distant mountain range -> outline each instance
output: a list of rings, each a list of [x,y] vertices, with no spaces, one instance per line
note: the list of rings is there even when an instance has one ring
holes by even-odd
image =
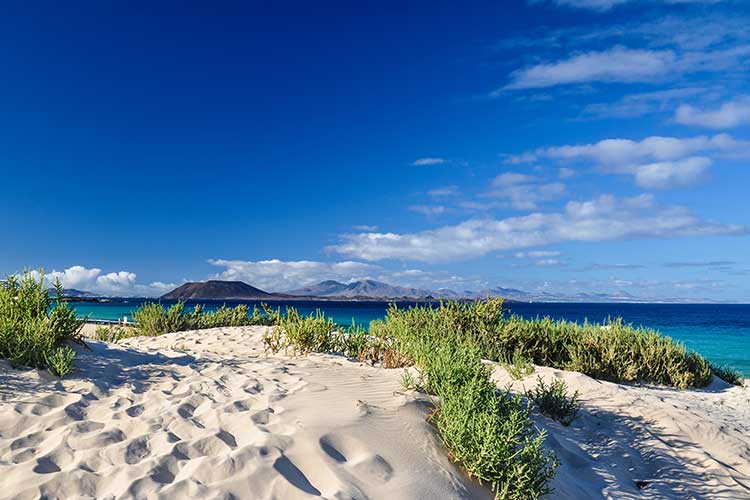
[[[372,280],[355,281],[347,284],[332,280],[327,280],[310,286],[285,292],[287,295],[309,297],[348,299],[389,299],[404,298],[423,299],[435,297],[434,293],[428,290],[390,285],[385,283]]]
[[[533,293],[511,288],[497,287],[474,291],[456,291],[445,288],[434,290],[397,286],[373,280],[364,280],[345,283],[333,280],[326,280],[315,284],[281,293],[267,292],[240,281],[209,280],[202,282],[188,282],[158,298],[177,300],[246,300],[275,301],[295,299],[314,300],[359,300],[388,301],[393,300],[416,301],[424,301],[445,299],[456,300],[473,300],[491,297],[501,297],[507,300],[522,302],[537,302],[628,303],[655,302],[626,292],[606,293],[587,293],[559,294],[544,292]],[[116,298],[76,289],[64,289],[66,300],[97,301],[104,301]],[[664,299],[657,301],[665,303],[714,302],[709,300],[700,300]],[[54,288],[50,294],[54,297]]]
[[[101,295],[92,292],[84,291],[76,289],[68,288],[63,288],[63,295],[65,298],[76,299],[92,299],[101,297]],[[51,297],[56,297],[56,291],[53,287],[48,289],[48,293],[49,293]]]
[[[644,302],[644,299],[622,292],[609,294],[599,293],[556,294],[547,292],[533,293],[511,288],[497,287],[474,291],[456,291],[445,288],[434,290],[397,286],[373,280],[364,280],[347,283],[331,280],[326,280],[315,284],[281,293],[273,293],[264,291],[239,281],[229,281],[211,280],[204,282],[193,282],[184,284],[160,298],[169,299],[242,300],[267,300],[267,301],[296,299],[317,300],[412,300],[416,301],[448,299],[457,300],[473,300],[491,297],[501,297],[507,300],[522,302]],[[678,298],[663,302],[681,302]]]

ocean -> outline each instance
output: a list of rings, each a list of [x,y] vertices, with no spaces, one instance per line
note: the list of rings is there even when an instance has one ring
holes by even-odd
[[[514,302],[505,304],[510,311],[528,318],[544,316],[578,322],[604,322],[609,317],[622,317],[626,323],[651,328],[682,342],[689,348],[697,351],[713,362],[730,366],[743,372],[746,377],[750,375],[750,305],[740,304],[654,304],[586,303],[528,303]],[[370,321],[383,318],[388,305],[382,302],[318,301],[273,302],[272,307],[294,306],[304,315],[319,309],[340,324],[349,325],[354,321],[359,324],[368,325]],[[103,320],[117,320],[126,316],[132,321],[132,311],[145,302],[142,298],[124,301],[96,303],[92,302],[71,302],[80,316]],[[215,302],[200,301],[208,310],[220,307],[225,301]],[[251,308],[260,302],[246,302]],[[407,306],[415,304],[404,302],[398,306]],[[228,301],[228,307],[240,303]],[[199,303],[188,301],[188,306]],[[167,305],[175,301],[162,301]]]

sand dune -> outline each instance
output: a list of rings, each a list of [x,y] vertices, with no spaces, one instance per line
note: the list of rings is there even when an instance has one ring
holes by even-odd
[[[35,370],[21,372],[0,364],[0,498],[282,498],[401,498],[405,499],[492,498],[488,490],[466,478],[450,461],[426,418],[431,410],[425,396],[401,390],[399,370],[383,370],[325,354],[299,358],[263,355],[260,326],[168,334],[157,338],[132,338],[115,345],[91,341],[91,352],[79,348],[76,374],[61,381]],[[750,498],[750,397],[747,389],[716,384],[705,391],[684,391],[626,386],[597,381],[580,374],[538,367],[537,374],[561,378],[582,392],[585,408],[569,428],[538,416],[535,421],[551,433],[546,444],[557,452],[561,462],[551,498]],[[512,382],[499,366],[494,373],[500,385]],[[536,374],[514,384],[516,391],[533,384]]]
[[[313,355],[306,358],[265,357],[260,342],[262,329],[250,327],[185,332],[154,338],[128,339],[117,346],[91,341],[93,352],[79,351],[77,373],[61,382],[35,371],[21,372],[0,367],[0,456],[1,498],[281,498],[491,498],[485,489],[466,479],[448,460],[426,418],[430,410],[424,399],[402,393],[399,371],[374,368],[333,356]]]
[[[513,381],[503,369],[498,367],[493,374],[501,388],[511,384],[516,392],[534,387],[538,374],[548,380],[554,378],[563,379],[572,390],[579,390],[584,406],[569,428],[545,418],[535,418],[539,425],[550,432],[545,445],[555,451],[561,463],[553,484],[555,491],[553,498],[587,499],[611,498],[616,499],[668,498],[683,499],[735,499],[750,498],[750,392],[747,387],[731,386],[716,378],[711,386],[702,390],[676,390],[665,388],[627,386],[596,380],[583,374],[540,367],[522,381]]]

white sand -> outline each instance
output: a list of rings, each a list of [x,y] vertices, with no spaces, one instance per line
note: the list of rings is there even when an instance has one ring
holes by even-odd
[[[0,361],[0,498],[280,498],[379,498],[398,499],[491,498],[489,492],[466,478],[448,459],[432,427],[425,421],[430,409],[423,395],[402,392],[399,371],[374,368],[334,356],[312,355],[306,358],[268,357],[261,350],[262,327],[246,327],[175,333],[156,338],[133,338],[114,345],[91,341],[92,353],[79,349],[78,370],[63,382],[36,370],[17,371]],[[750,498],[750,398],[748,389],[716,384],[706,391],[681,391],[626,386],[597,381],[580,374],[539,367],[536,374],[514,383],[516,390],[533,385],[536,375],[559,377],[582,392],[585,408],[569,428],[539,416],[534,419],[551,433],[546,442],[561,458],[552,498]],[[494,373],[501,385],[511,382],[503,368]]]
[[[750,392],[747,387],[731,386],[716,378],[711,386],[702,390],[675,390],[667,388],[637,387],[600,381],[579,373],[536,366],[536,372],[521,381],[513,381],[503,368],[497,367],[492,374],[502,388],[512,383],[515,392],[534,388],[538,374],[548,380],[562,378],[572,390],[579,390],[584,406],[569,428],[543,417],[536,417],[539,426],[548,430],[547,447],[555,451],[561,463],[553,484],[555,491],[552,498],[588,499],[610,498],[615,499],[669,498],[684,499],[750,499]]]
[[[334,356],[312,355],[306,358],[266,357],[261,350],[262,327],[247,327],[176,333],[154,338],[132,338],[115,345],[91,341],[92,352],[79,351],[78,372],[60,382],[35,370],[23,372],[0,367],[0,498],[174,498],[226,499],[265,498],[290,499],[320,496],[328,498],[491,498],[487,491],[467,479],[449,462],[436,434],[426,421],[430,409],[423,398],[403,394],[400,382],[401,371],[375,368]]]

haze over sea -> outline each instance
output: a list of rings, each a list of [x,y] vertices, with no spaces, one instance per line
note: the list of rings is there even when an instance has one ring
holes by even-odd
[[[621,303],[544,303],[508,302],[507,307],[510,312],[526,317],[546,316],[578,322],[604,322],[609,317],[622,317],[625,322],[654,329],[684,343],[688,348],[698,351],[714,363],[729,365],[742,371],[745,376],[750,376],[750,351],[747,347],[750,340],[750,304],[643,304]],[[388,304],[383,302],[355,301],[286,301],[272,303],[273,308],[293,306],[305,315],[319,309],[343,326],[354,322],[367,326],[370,321],[384,318]],[[80,315],[99,320],[117,320],[126,316],[131,320],[133,310],[148,299],[134,299],[126,301],[106,302],[72,302]],[[260,305],[257,301],[236,302],[230,301],[187,301],[188,307],[200,303],[210,310],[225,304],[232,306],[241,303]],[[405,307],[414,303],[404,302],[398,305]],[[163,300],[164,305],[175,302]]]

